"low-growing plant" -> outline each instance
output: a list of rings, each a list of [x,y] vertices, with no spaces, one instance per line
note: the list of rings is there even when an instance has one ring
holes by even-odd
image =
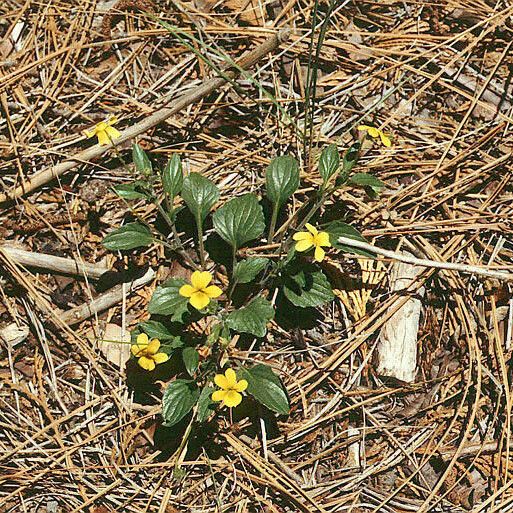
[[[132,183],[115,186],[116,193],[125,200],[144,200],[155,205],[161,219],[152,225],[138,218],[109,233],[102,243],[110,250],[129,250],[158,243],[181,255],[193,272],[189,279],[172,278],[157,286],[148,306],[151,319],[140,323],[132,333],[132,354],[141,368],[149,372],[171,360],[178,362],[164,379],[169,382],[162,398],[162,414],[165,426],[173,426],[188,417],[188,435],[196,427],[210,420],[224,408],[237,408],[246,394],[274,415],[289,414],[289,401],[285,387],[270,366],[260,363],[255,365],[237,364],[233,356],[233,341],[265,337],[270,323],[276,316],[278,308],[317,308],[333,300],[334,296],[330,282],[320,265],[329,250],[355,251],[337,243],[340,236],[365,240],[357,230],[339,219],[325,224],[321,219],[326,202],[340,188],[349,185],[367,187],[375,194],[385,185],[371,175],[353,172],[359,157],[360,143],[356,142],[341,157],[335,144],[325,147],[318,161],[319,187],[310,194],[300,193],[304,203],[277,228],[278,220],[283,218],[288,204],[300,185],[300,170],[297,160],[290,155],[278,156],[266,168],[264,189],[237,196],[219,205],[220,191],[212,181],[198,173],[184,175],[179,155],[174,155],[159,173],[155,172],[150,158],[136,143],[133,148],[133,159],[137,176]],[[210,216],[213,229],[209,233],[218,236],[229,249],[230,258],[223,266],[207,254],[205,247],[205,227]],[[178,217],[194,223],[197,259],[186,252],[179,229]],[[262,202],[267,202],[270,208],[263,209]]]

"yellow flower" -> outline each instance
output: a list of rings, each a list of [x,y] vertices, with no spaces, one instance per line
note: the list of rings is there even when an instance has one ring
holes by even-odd
[[[387,135],[385,135],[383,131],[374,127],[365,125],[361,125],[356,128],[361,131],[366,131],[369,136],[373,138],[380,138],[382,143],[385,147],[389,147],[392,145],[391,140]]]
[[[235,407],[241,403],[242,399],[241,391],[242,392],[248,388],[248,382],[243,379],[237,382],[237,377],[235,371],[231,369],[227,369],[224,375],[220,374],[217,374],[214,379],[215,384],[222,389],[212,393],[212,401],[222,401],[224,406]]]
[[[167,361],[169,357],[166,353],[158,352],[161,344],[158,339],[152,339],[150,342],[148,335],[144,333],[142,333],[137,336],[136,344],[132,345],[131,350],[133,355],[138,358],[138,364],[144,369],[150,371],[154,370],[156,365]]]
[[[184,297],[190,298],[189,301],[194,308],[201,310],[207,306],[212,298],[217,298],[222,294],[222,290],[218,287],[214,285],[208,286],[212,279],[212,274],[208,272],[194,271],[191,277],[191,281],[192,285],[186,284],[179,289],[179,294]]]
[[[117,117],[111,117],[109,120],[101,122],[97,124],[90,130],[84,130],[84,134],[89,138],[98,137],[98,142],[100,146],[109,144],[113,142],[113,140],[117,139],[121,137],[121,133],[117,129],[112,126],[118,122]]]
[[[308,223],[306,223],[307,232],[298,232],[293,235],[293,239],[297,241],[295,249],[300,252],[306,251],[312,247],[315,247],[314,257],[317,262],[320,262],[324,259],[325,253],[321,246],[327,247],[331,247],[328,232],[319,232],[315,227]]]

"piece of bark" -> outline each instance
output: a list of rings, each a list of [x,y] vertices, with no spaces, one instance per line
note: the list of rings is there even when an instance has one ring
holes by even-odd
[[[386,322],[381,329],[377,347],[377,374],[384,376],[394,378],[408,383],[413,382],[415,378],[417,362],[417,337],[422,306],[420,297],[424,296],[424,288],[416,289],[415,282],[424,268],[401,262],[395,262],[392,268],[390,279],[390,287],[393,292],[399,292],[400,296],[391,308],[398,309]],[[398,307],[398,303],[402,302],[404,293],[411,296],[403,305]]]
[[[98,340],[98,346],[101,352],[103,353],[107,360],[122,369],[130,357],[131,346],[130,343],[131,339],[130,332],[123,330],[121,326],[113,323],[108,323],[102,331]],[[87,336],[94,341],[96,336],[92,330]]]

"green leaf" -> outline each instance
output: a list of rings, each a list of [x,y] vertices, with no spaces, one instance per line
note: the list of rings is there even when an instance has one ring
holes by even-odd
[[[211,386],[205,386],[202,390],[198,400],[197,419],[201,423],[206,421],[215,408],[215,402],[211,398],[212,393],[215,391],[215,388]]]
[[[360,142],[355,142],[345,153],[343,157],[341,174],[347,174],[353,169],[354,165],[358,162],[359,156],[360,146],[361,146]]]
[[[146,193],[137,189],[141,189],[145,186],[144,182],[138,180],[134,182],[127,184],[122,184],[114,186],[113,188],[117,195],[122,198],[128,200],[139,199],[148,197]]]
[[[197,173],[192,173],[184,179],[181,194],[187,206],[194,216],[198,224],[202,224],[208,214],[219,198],[220,193],[216,185],[208,179]]]
[[[266,175],[266,189],[267,195],[271,202],[280,208],[292,195],[298,189],[300,178],[298,162],[291,156],[279,156],[274,159],[267,168]]]
[[[349,182],[354,185],[366,187],[370,187],[378,195],[386,185],[386,184],[377,178],[369,174],[363,173],[356,173],[350,177]]]
[[[155,338],[159,339],[162,342],[171,341],[171,343],[166,343],[166,345],[170,345],[175,348],[181,347],[183,346],[183,342],[178,336],[171,334],[167,327],[163,323],[153,320],[147,320],[149,321],[140,322],[138,325],[139,330],[147,334],[150,339]]]
[[[269,409],[279,414],[286,415],[290,412],[289,400],[285,389],[280,379],[272,370],[269,366],[260,364],[248,369],[240,368],[239,372],[242,378],[248,382],[247,392],[252,395],[255,399]]]
[[[247,194],[232,199],[216,211],[213,216],[213,224],[216,231],[223,239],[237,249],[249,241],[260,237],[264,231],[265,227],[265,221],[263,211],[255,194]]]
[[[340,157],[337,146],[336,144],[331,144],[322,151],[319,163],[319,172],[323,180],[325,185],[333,175],[338,171],[340,164]]]
[[[109,233],[103,240],[103,245],[110,250],[127,250],[150,245],[154,240],[149,229],[145,226],[135,222],[133,223],[129,223]]]
[[[325,229],[329,234],[332,246],[345,252],[360,254],[366,256],[374,257],[374,254],[342,244],[338,242],[338,237],[346,237],[357,241],[368,242],[361,234],[360,232],[350,225],[341,221],[333,221]]]
[[[162,181],[164,190],[171,200],[181,192],[184,181],[181,160],[179,154],[174,154],[169,160],[162,172]]]
[[[230,313],[227,317],[226,324],[232,329],[239,332],[251,334],[257,337],[261,337],[265,336],[267,328],[266,327],[267,323],[274,318],[274,310],[272,304],[263,297],[259,296],[254,299],[247,305]]]
[[[144,175],[148,175],[152,173],[152,164],[145,151],[141,148],[139,144],[135,143],[132,149],[132,155],[133,161],[138,172]]]
[[[286,277],[284,285],[284,295],[295,305],[303,308],[312,307],[316,307],[334,299],[334,295],[330,284],[323,272],[312,266],[302,267],[297,273]]]
[[[268,265],[269,259],[261,257],[257,257],[255,258],[251,258],[237,262],[234,269],[233,276],[233,280],[239,283],[248,283],[255,279],[258,274]]]
[[[196,349],[192,347],[185,347],[182,351],[182,358],[187,372],[191,377],[197,369],[199,364],[199,355]]]
[[[186,414],[190,412],[198,400],[200,392],[193,381],[181,379],[177,379],[168,386],[163,395],[162,404],[162,414],[164,421],[164,426],[169,427],[178,423]]]
[[[179,290],[182,285],[186,283],[185,280],[179,279],[171,279],[162,285],[156,288],[148,305],[148,310],[151,314],[168,315],[172,315],[171,320],[177,322],[183,322],[183,317],[186,312],[188,312],[188,299],[179,294]]]

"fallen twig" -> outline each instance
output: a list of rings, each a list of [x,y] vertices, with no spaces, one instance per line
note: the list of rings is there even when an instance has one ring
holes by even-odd
[[[154,278],[155,272],[150,268],[142,277],[137,279],[130,283],[126,283],[118,285],[96,298],[92,301],[78,306],[63,313],[60,318],[63,322],[71,326],[79,323],[86,319],[107,309],[121,302],[125,294],[132,290],[145,286]]]
[[[108,269],[101,266],[71,259],[47,254],[27,251],[6,245],[1,245],[0,250],[8,257],[12,259],[18,264],[25,266],[51,271],[62,274],[77,276],[84,276],[89,279],[98,280]]]
[[[343,237],[338,238],[339,243],[383,256],[387,258],[418,266],[440,269],[451,270],[468,274],[475,274],[509,282],[513,282],[513,274],[494,271],[483,267],[464,264],[460,264],[423,259],[409,256],[396,252],[379,248],[368,243]]]
[[[79,165],[90,161],[101,156],[113,147],[121,144],[151,129],[186,107],[197,102],[223,85],[230,79],[237,76],[237,70],[233,68],[224,72],[224,76],[206,80],[200,85],[176,100],[169,99],[168,103],[173,101],[173,107],[160,106],[156,112],[137,123],[127,128],[113,144],[103,146],[95,145],[82,151],[58,164],[45,169],[37,173],[33,177],[14,189],[10,194],[4,193],[0,195],[0,204],[16,199],[34,190]],[[246,69],[252,67],[263,57],[278,47],[280,43],[288,39],[289,30],[282,30],[269,38],[256,48],[243,57],[236,63],[238,68]]]

